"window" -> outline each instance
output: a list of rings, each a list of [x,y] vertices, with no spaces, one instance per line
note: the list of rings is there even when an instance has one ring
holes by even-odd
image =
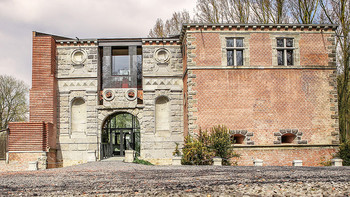
[[[240,134],[233,134],[235,135],[231,136],[231,141],[235,144],[243,144],[245,137],[244,135]]]
[[[113,52],[112,61],[112,75],[117,76],[125,76],[129,75],[130,71],[130,58],[128,50],[128,47],[117,47],[111,52]]]
[[[287,134],[282,135],[281,139],[281,143],[293,143],[293,142],[296,137],[295,135],[291,133],[287,133]]]
[[[139,46],[120,46],[112,48],[112,55],[111,76],[114,78],[108,82],[114,84],[109,87],[118,88],[142,88],[142,48]]]
[[[242,66],[243,64],[243,49],[244,51],[243,44],[243,38],[229,38],[227,39],[226,40],[227,58],[227,65],[230,66]]]
[[[278,65],[289,66],[294,64],[293,58],[294,42],[292,38],[277,38],[277,59]]]

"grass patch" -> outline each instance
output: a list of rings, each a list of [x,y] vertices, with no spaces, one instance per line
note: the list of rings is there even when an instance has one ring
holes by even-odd
[[[153,165],[153,164],[145,160],[140,159],[137,157],[136,156],[133,162],[134,163],[145,165]]]

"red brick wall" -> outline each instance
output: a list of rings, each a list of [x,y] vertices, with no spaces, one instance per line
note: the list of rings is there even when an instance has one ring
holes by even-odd
[[[197,76],[192,80],[196,85],[192,88],[197,93],[192,97],[198,101],[194,106],[195,111],[194,115],[197,119],[196,124],[203,129],[207,129],[215,125],[223,124],[232,130],[238,130],[243,129],[254,133],[252,140],[257,145],[272,145],[275,139],[274,132],[279,132],[280,129],[297,129],[301,132],[303,132],[302,139],[308,141],[308,144],[331,144],[333,139],[331,135],[335,121],[331,117],[333,114],[330,109],[332,105],[329,100],[330,96],[330,91],[334,89],[329,83],[329,78],[333,71],[331,70],[279,70],[275,69],[253,70],[195,70],[191,71]]]
[[[10,171],[23,170],[27,170],[29,166],[29,162],[36,161],[37,161],[39,157],[41,157],[43,153],[36,153],[38,152],[32,153],[16,153],[10,152],[9,155],[9,164],[5,166],[8,168],[4,170],[6,171]]]
[[[57,164],[57,152],[56,150],[52,150],[54,151],[47,152],[47,168],[54,168],[58,167]]]
[[[328,63],[330,60],[328,56],[328,51],[327,47],[331,45],[331,43],[326,39],[330,37],[330,35],[318,34],[301,34],[301,37],[299,42],[300,52],[300,63],[302,66],[319,65],[324,66],[328,66]]]
[[[57,106],[56,95],[57,83],[55,78],[56,60],[56,55],[55,40],[50,36],[36,36],[35,31],[33,34],[32,71],[32,88],[30,92],[30,121],[33,122],[41,122],[41,121],[53,123],[55,128],[56,122],[56,118]]]
[[[250,55],[250,65],[253,66],[271,66],[272,64],[272,50],[270,34],[266,33],[252,33],[250,36],[249,45]]]
[[[55,132],[54,127],[52,123],[47,123],[45,124],[47,136],[46,140],[47,144],[47,147],[50,147],[52,149],[56,149],[56,144],[57,136]]]
[[[194,59],[193,60],[196,64],[196,66],[221,66],[222,64],[222,60],[221,43],[220,38],[218,33],[193,33],[192,35],[195,39],[192,43],[196,48],[192,51],[195,55]]]
[[[9,128],[10,132],[9,134],[8,151],[46,151],[47,144],[46,141],[46,135],[47,137],[45,125],[43,122],[20,122],[16,123],[12,122],[10,123],[9,124]]]
[[[187,100],[188,94],[187,87],[188,75],[185,75],[183,81],[183,86],[184,84],[183,91],[183,95],[184,109],[183,114],[184,112],[183,116],[184,120],[184,136],[187,136],[188,134],[188,98]]]
[[[304,166],[322,166],[321,162],[329,161],[332,159],[332,155],[336,152],[336,148],[330,148],[332,147],[324,148],[282,148],[278,148],[254,149],[235,149],[236,153],[240,154],[240,158],[236,159],[236,158],[232,159],[233,161],[237,161],[238,165],[243,166],[253,166],[253,159],[263,159],[263,166],[292,166],[293,160],[302,160]]]

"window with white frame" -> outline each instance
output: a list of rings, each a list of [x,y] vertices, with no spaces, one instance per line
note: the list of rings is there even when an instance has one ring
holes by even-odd
[[[227,59],[227,65],[230,66],[242,66],[243,64],[243,53],[244,49],[243,44],[243,38],[227,38],[226,41]]]
[[[295,65],[294,64],[294,59],[293,61],[294,51],[294,39],[292,38],[277,38],[277,60],[278,65],[287,66]]]

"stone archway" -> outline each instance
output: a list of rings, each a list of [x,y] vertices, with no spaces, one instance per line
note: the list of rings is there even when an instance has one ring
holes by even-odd
[[[140,150],[140,125],[137,117],[129,113],[123,112],[117,112],[107,117],[103,124],[102,128],[101,137],[101,158],[106,158],[114,156],[124,156],[126,150],[134,150],[139,156]]]

